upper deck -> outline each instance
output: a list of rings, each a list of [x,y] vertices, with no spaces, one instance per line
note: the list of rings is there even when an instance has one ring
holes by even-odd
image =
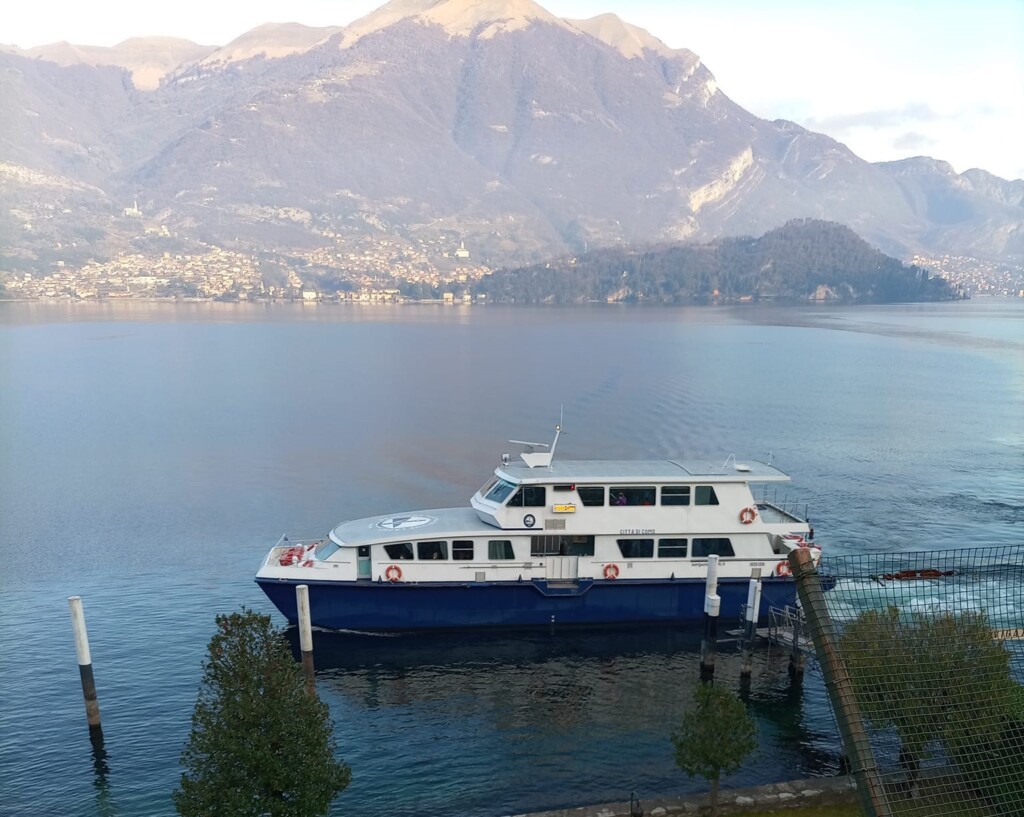
[[[771,465],[754,461],[734,463],[731,458],[724,465],[706,460],[552,460],[549,465],[531,467],[524,463],[509,462],[498,467],[495,472],[498,476],[519,484],[560,483],[623,484],[646,483],[684,483],[698,481],[703,483],[748,482],[782,482],[791,480],[788,475]]]

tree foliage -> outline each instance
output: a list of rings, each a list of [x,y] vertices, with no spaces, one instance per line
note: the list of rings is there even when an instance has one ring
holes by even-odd
[[[689,777],[700,776],[711,782],[710,800],[712,817],[717,813],[718,788],[721,776],[731,774],[738,770],[743,761],[756,747],[756,727],[743,702],[727,690],[709,683],[701,683],[695,690],[693,707],[685,713],[680,729],[672,734],[676,763]]]
[[[243,608],[242,612],[216,616],[217,631],[209,643],[203,677],[192,719],[192,732],[180,759],[184,770],[173,800],[181,817],[313,817],[326,814],[332,800],[349,785],[350,769],[336,758],[332,724],[326,704],[306,692],[302,670],[294,660],[282,633],[271,625],[271,618]]]
[[[870,246],[849,228],[832,222],[806,219],[793,221],[758,238],[744,237],[723,238],[707,244],[685,243],[643,249],[611,248],[519,269],[500,270],[478,282],[476,292],[498,302],[571,304],[606,300],[673,304],[771,300],[802,301],[817,297],[850,302],[938,301],[952,297],[948,284],[940,278],[930,278],[924,269],[908,266]]]
[[[933,615],[921,613],[901,614],[895,606],[883,611],[867,610],[845,628],[838,643],[863,717],[873,729],[893,729],[901,742],[901,761],[912,785],[920,762],[932,746],[942,746],[974,786],[995,802],[1012,802],[1024,810],[1024,694],[1013,676],[1009,652],[1001,641],[994,638],[985,614],[976,612]]]

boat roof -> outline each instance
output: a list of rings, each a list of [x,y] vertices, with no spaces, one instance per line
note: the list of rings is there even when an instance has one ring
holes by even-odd
[[[771,465],[754,461],[727,464],[696,459],[692,460],[553,460],[550,465],[539,467],[513,462],[499,466],[495,473],[516,483],[547,483],[556,482],[577,483],[624,484],[652,482],[691,482],[695,480],[710,482],[778,482],[791,480],[788,475]]]
[[[356,519],[341,523],[332,530],[332,538],[346,546],[359,546],[387,542],[422,541],[437,538],[449,539],[488,536],[495,539],[507,538],[510,532],[483,522],[471,507],[421,510]]]

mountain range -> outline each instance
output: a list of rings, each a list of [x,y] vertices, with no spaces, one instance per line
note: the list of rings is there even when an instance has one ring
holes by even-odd
[[[343,246],[349,236],[411,243],[460,239],[491,266],[521,264],[598,247],[760,234],[798,217],[840,222],[891,256],[955,254],[1000,261],[1024,260],[1024,180],[1006,181],[978,168],[958,174],[944,161],[924,157],[884,163],[864,162],[841,143],[790,122],[761,120],[730,100],[695,52],[669,48],[654,36],[607,13],[587,20],[559,19],[529,0],[394,0],[349,26],[318,28],[289,24],[260,26],[220,48],[167,38],[132,39],[111,48],[56,44],[28,50],[0,48],[0,269],[26,269],[111,256],[139,241],[142,226],[162,229],[164,250],[193,242],[286,252]]]

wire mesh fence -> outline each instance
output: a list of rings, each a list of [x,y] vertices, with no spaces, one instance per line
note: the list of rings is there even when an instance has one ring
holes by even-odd
[[[844,749],[866,813],[874,817],[999,817],[1024,813],[1024,547],[1011,547],[891,554],[825,557],[816,572],[805,555],[791,556],[804,612],[843,741]]]

